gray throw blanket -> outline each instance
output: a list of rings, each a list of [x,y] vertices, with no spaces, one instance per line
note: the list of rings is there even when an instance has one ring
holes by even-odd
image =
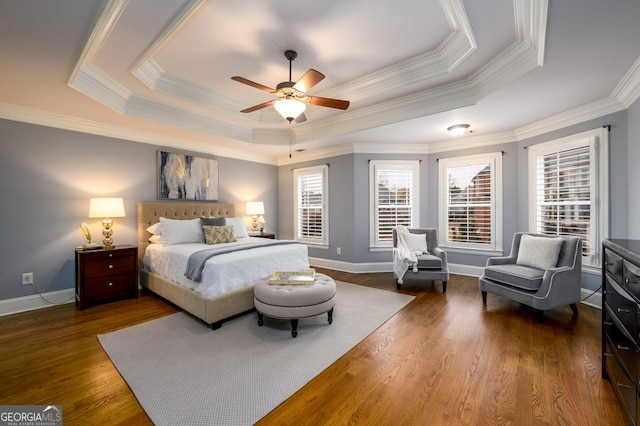
[[[288,240],[277,240],[258,244],[254,243],[250,244],[240,244],[232,246],[216,247],[209,248],[198,251],[190,255],[185,273],[185,277],[196,282],[200,282],[202,278],[202,273],[206,261],[215,256],[239,251],[262,247],[290,244],[300,244],[300,242]]]

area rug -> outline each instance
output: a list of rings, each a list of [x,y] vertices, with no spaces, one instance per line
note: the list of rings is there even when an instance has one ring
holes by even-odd
[[[97,337],[100,343],[152,421],[157,425],[250,425],[255,423],[383,324],[412,300],[412,296],[337,281],[337,300],[333,316],[333,322],[330,326],[325,315],[300,320],[297,337],[292,339],[289,321],[266,318],[263,326],[259,327],[254,313],[224,323],[220,329],[212,330],[205,324],[187,314],[182,312]]]

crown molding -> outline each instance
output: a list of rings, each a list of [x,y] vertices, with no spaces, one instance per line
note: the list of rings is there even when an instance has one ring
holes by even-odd
[[[624,103],[612,97],[607,97],[544,119],[527,125],[514,130],[518,141],[523,140],[553,131],[561,129],[593,119],[624,110],[628,107]]]
[[[611,96],[624,104],[628,109],[640,96],[640,57],[638,57],[634,63],[622,79],[615,88]]]
[[[68,85],[74,89],[121,114],[125,114],[127,109],[127,103],[133,92],[131,92],[111,78],[100,69],[90,64],[83,64],[77,71],[73,80]]]
[[[157,133],[145,132],[83,119],[74,118],[44,111],[0,103],[0,118],[15,121],[61,129],[136,142],[197,152],[259,163],[276,165],[276,159],[272,156],[253,153],[251,149],[239,150],[216,145],[210,141],[204,142],[167,136]]]
[[[462,82],[414,93],[385,102],[351,111],[346,112],[329,118],[308,123],[295,129],[297,141],[309,141],[315,139],[318,134],[328,137],[367,129],[372,127],[372,123],[379,126],[433,114],[456,108],[466,107],[477,102],[470,84]]]
[[[69,77],[67,84],[71,86],[82,66],[86,64],[92,63],[95,58],[102,49],[108,38],[111,32],[120,18],[129,1],[127,0],[108,0],[93,29],[76,64]]]

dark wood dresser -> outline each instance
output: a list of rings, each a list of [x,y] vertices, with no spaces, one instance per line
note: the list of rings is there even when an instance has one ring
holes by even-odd
[[[640,240],[609,239],[603,241],[602,283],[603,288],[602,331],[602,376],[610,380],[618,396],[634,425],[639,423],[640,417],[640,325],[639,317],[640,313]]]
[[[128,245],[123,245],[107,250],[102,249],[98,250],[84,251],[77,249],[75,253],[76,271],[76,297],[80,310],[98,303],[126,298],[136,298],[138,294],[137,247]]]

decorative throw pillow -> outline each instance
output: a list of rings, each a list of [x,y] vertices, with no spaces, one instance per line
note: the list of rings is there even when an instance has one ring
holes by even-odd
[[[564,241],[561,237],[538,237],[524,234],[521,239],[516,263],[521,265],[528,266],[544,270],[556,267],[561,248]]]
[[[234,237],[233,226],[206,226],[206,225],[202,227],[204,232],[205,240],[206,244],[211,244],[209,245],[224,243],[235,242],[238,240]]]
[[[225,218],[225,225],[233,227],[234,236],[237,238],[241,238],[248,237],[248,233],[247,233],[245,225],[243,216],[239,216],[232,218]]]
[[[160,217],[160,221],[162,225],[162,230],[164,239],[166,245],[172,245],[186,243],[204,243],[204,237],[199,218],[184,220],[177,220]]]
[[[413,253],[428,254],[427,243],[426,238],[426,234],[421,234],[405,233],[405,241],[409,250]]]

